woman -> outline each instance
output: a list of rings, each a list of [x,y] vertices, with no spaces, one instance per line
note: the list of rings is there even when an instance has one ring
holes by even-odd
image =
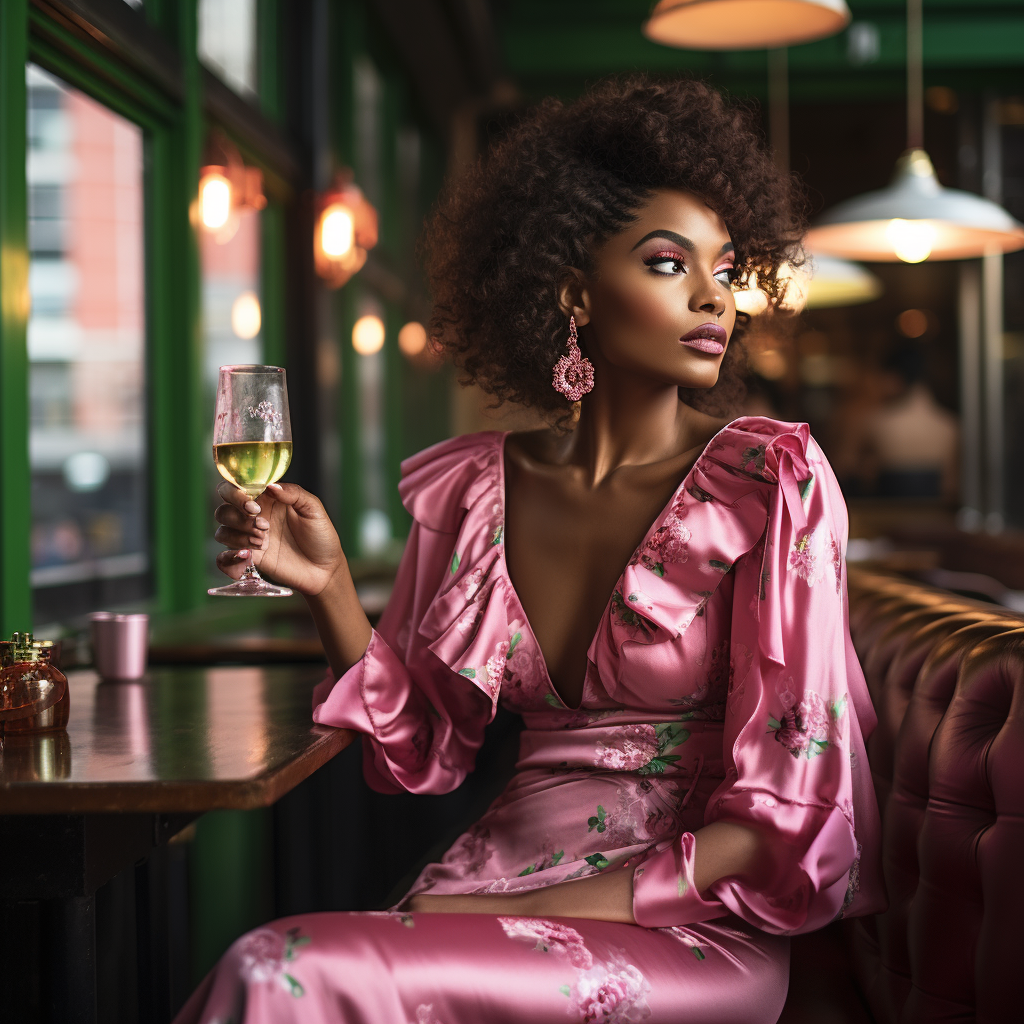
[[[839,915],[879,910],[877,818],[863,744],[875,720],[846,627],[844,562],[847,516],[834,476],[805,427],[762,418],[720,419],[736,376],[726,367],[737,317],[730,282],[751,272],[777,298],[777,270],[798,241],[787,181],[773,170],[745,116],[703,84],[638,80],[605,84],[570,106],[547,102],[512,131],[478,170],[447,193],[430,225],[428,260],[435,300],[433,334],[482,389],[547,413],[549,429],[455,437],[406,461],[400,490],[414,521],[391,601],[375,632],[360,609],[336,534],[317,499],[293,485],[275,485],[256,503],[222,484],[219,566],[237,579],[251,546],[260,569],[306,595],[332,667],[315,697],[315,721],[362,731],[365,775],[378,791],[438,793],[454,789],[468,772],[497,702],[525,717],[517,775],[490,809],[389,912],[305,915],[273,923],[238,940],[183,1011],[180,1021],[340,1021],[363,1024],[585,1021],[769,1022],[778,1019],[788,985],[788,935],[820,927]]]

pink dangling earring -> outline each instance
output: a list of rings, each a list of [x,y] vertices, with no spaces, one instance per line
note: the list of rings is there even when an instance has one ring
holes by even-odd
[[[553,387],[571,402],[579,401],[586,393],[591,391],[594,385],[594,368],[592,363],[582,355],[578,345],[578,338],[574,317],[570,316],[568,346],[568,353],[559,358],[554,367],[553,374]]]

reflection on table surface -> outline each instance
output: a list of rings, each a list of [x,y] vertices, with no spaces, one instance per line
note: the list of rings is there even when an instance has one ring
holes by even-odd
[[[311,718],[311,689],[323,676],[323,667],[304,666],[152,668],[143,680],[132,682],[101,681],[91,669],[69,672],[71,711],[67,732],[4,738],[0,750],[0,813],[81,813],[103,811],[199,811],[220,807],[253,807],[272,802],[350,742],[351,733],[314,725]]]

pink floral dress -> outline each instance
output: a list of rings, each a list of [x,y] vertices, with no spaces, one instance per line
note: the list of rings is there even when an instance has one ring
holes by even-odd
[[[314,720],[364,733],[364,774],[380,792],[446,793],[464,780],[498,702],[525,718],[516,774],[500,797],[391,912],[309,914],[273,923],[239,939],[181,1012],[180,1024],[303,1021],[354,1024],[449,1024],[570,1022],[728,1024],[776,1021],[788,989],[788,935],[821,927],[837,917],[881,910],[877,812],[863,744],[876,721],[848,634],[843,552],[848,531],[845,506],[834,476],[804,425],[742,417],[711,440],[624,569],[590,646],[581,705],[568,708],[551,684],[539,646],[508,576],[504,550],[504,433],[458,437],[420,453],[403,465],[402,497],[414,521],[391,601],[362,660],[339,680],[327,679],[315,696]],[[633,872],[635,925],[588,920],[407,913],[402,908],[413,893],[512,893],[624,867]],[[758,889],[725,877],[699,895],[693,881],[694,831],[719,819],[755,824],[767,836],[772,854]]]

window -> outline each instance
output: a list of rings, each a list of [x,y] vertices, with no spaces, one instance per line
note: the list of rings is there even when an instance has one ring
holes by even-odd
[[[28,324],[31,492],[31,578],[35,623],[42,625],[109,604],[146,596],[149,592],[145,454],[142,134],[139,128],[33,65],[27,69],[28,118],[26,175],[28,188],[31,314]]]
[[[236,224],[229,238],[202,231],[200,239],[203,315],[206,361],[205,378],[212,397],[216,388],[219,366],[228,363],[258,363],[262,361],[261,346],[262,313],[259,292],[260,264],[260,216],[255,210],[244,210],[234,215]]]
[[[198,54],[204,64],[236,92],[245,97],[254,97],[257,89],[256,32],[257,21],[256,0],[199,0],[199,19]]]
[[[202,280],[202,301],[204,352],[203,390],[206,428],[208,435],[206,470],[206,494],[211,516],[219,500],[216,496],[216,488],[222,481],[212,461],[212,434],[215,397],[220,365],[229,364],[255,364],[263,362],[262,343],[262,306],[260,292],[260,214],[253,209],[234,212],[226,229],[218,232],[201,231],[199,239]],[[221,548],[209,530],[206,540],[206,563],[211,582],[219,587],[224,580],[215,571],[215,556]]]

